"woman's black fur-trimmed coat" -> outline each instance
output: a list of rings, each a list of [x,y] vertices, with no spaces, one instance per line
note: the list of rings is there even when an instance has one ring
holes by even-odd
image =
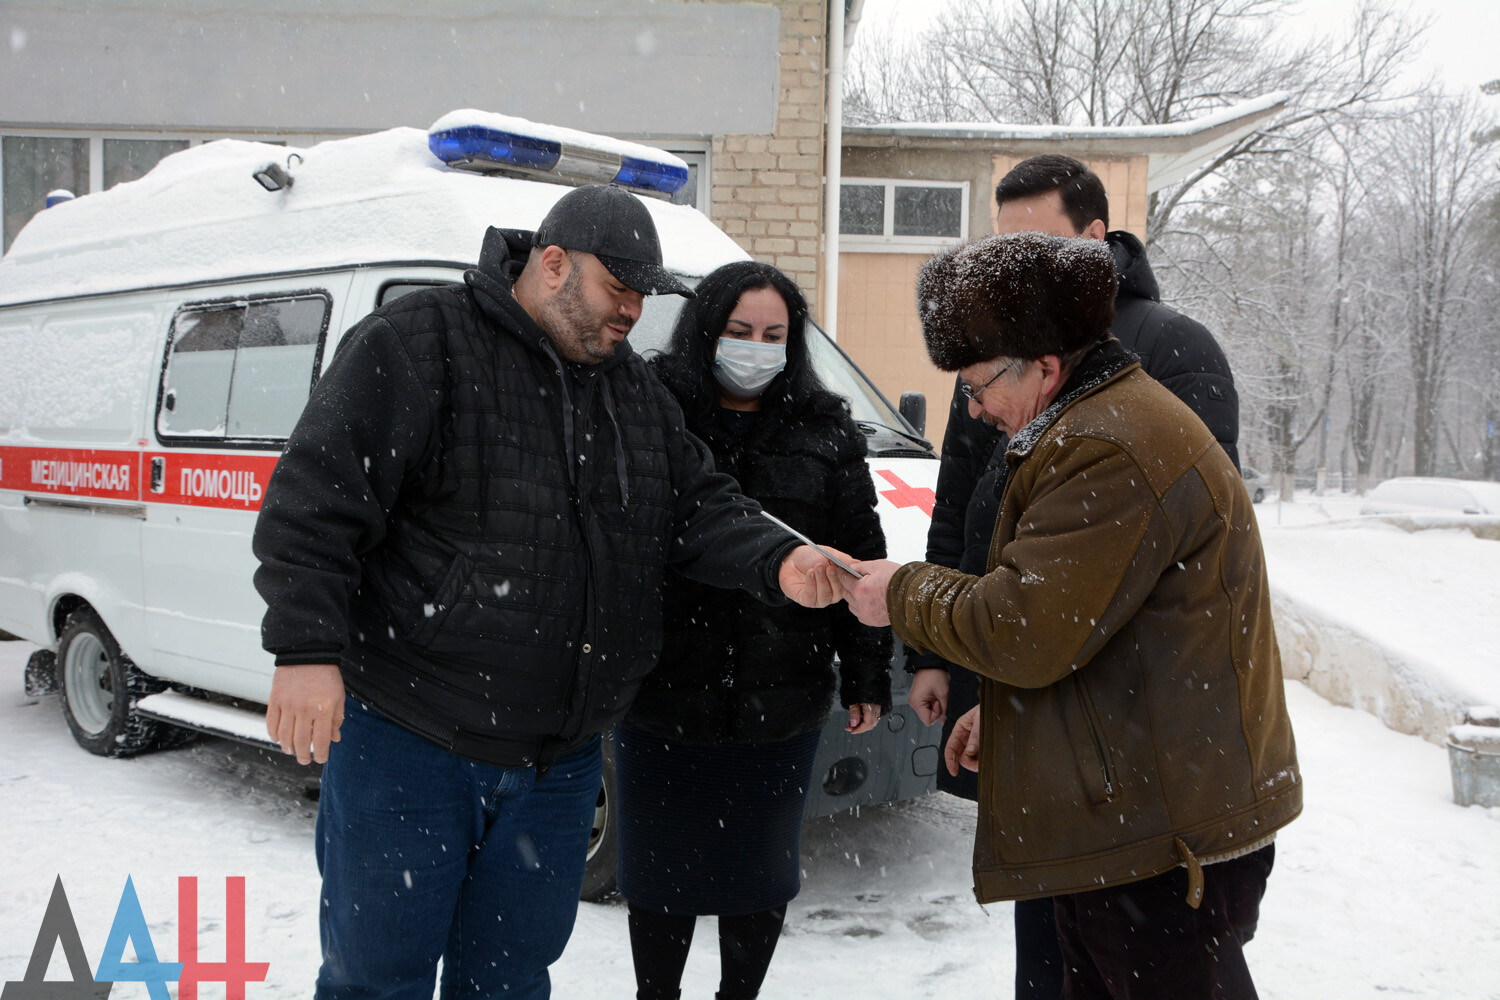
[[[837,684],[841,704],[876,703],[886,712],[891,706],[889,670],[892,642],[889,629],[861,626],[842,601],[823,609],[768,606],[743,593],[702,586],[668,570],[664,593],[665,636],[660,664],[645,678],[625,726],[686,743],[711,744],[776,741],[823,728]],[[886,551],[862,433],[853,423],[844,400],[822,391],[808,399],[764,411],[741,439],[720,424],[714,412],[696,418],[687,412],[688,429],[711,448],[717,470],[734,476],[743,491],[776,516],[810,537],[862,559],[884,558]],[[837,652],[841,668],[832,666]]]

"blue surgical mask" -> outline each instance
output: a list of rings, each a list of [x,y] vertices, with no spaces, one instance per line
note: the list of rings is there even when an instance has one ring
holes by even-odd
[[[712,371],[717,383],[731,395],[746,398],[758,397],[770,383],[786,366],[786,344],[763,343],[721,336],[718,342],[717,356]]]

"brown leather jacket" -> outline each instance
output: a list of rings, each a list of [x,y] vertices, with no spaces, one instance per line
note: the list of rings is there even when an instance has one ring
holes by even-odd
[[[981,902],[1069,893],[1143,879],[1186,864],[1192,905],[1201,893],[1200,860],[1222,858],[1264,841],[1301,812],[1301,788],[1257,524],[1241,477],[1194,412],[1142,371],[1132,355],[1112,340],[1085,357],[1048,410],[1019,433],[1007,453],[1011,469],[983,578],[922,562],[898,570],[886,595],[894,630],[901,640],[982,674],[979,814],[974,857],[975,893]]]

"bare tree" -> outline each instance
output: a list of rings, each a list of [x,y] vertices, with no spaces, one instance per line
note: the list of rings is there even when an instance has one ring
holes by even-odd
[[[1380,222],[1375,216],[1366,178],[1374,172],[1374,151],[1347,122],[1331,126],[1321,147],[1327,152],[1321,159],[1334,207],[1333,252],[1335,279],[1331,300],[1330,341],[1337,351],[1337,368],[1342,370],[1346,390],[1347,418],[1345,438],[1355,460],[1356,491],[1362,495],[1367,490],[1374,466],[1377,439],[1386,410],[1387,388],[1397,373],[1392,331],[1397,324],[1398,303],[1379,278],[1380,264],[1378,253]],[[1328,408],[1335,379],[1328,378],[1323,427],[1329,424]],[[1319,468],[1326,468],[1326,456],[1319,451]],[[1327,374],[1337,374],[1332,365]]]
[[[1433,475],[1438,460],[1440,421],[1439,405],[1454,364],[1462,327],[1459,316],[1474,281],[1478,228],[1475,223],[1486,183],[1493,182],[1485,147],[1473,140],[1487,127],[1472,99],[1432,95],[1419,98],[1408,113],[1384,125],[1384,170],[1377,192],[1389,236],[1387,243],[1394,264],[1392,278],[1405,304],[1404,330],[1413,395],[1413,458],[1416,475]]]
[[[1290,0],[1020,0],[1002,5],[994,0],[951,0],[915,47],[939,54],[952,73],[942,79],[959,89],[951,101],[979,120],[1041,124],[1118,125],[1167,123],[1213,110],[1243,97],[1260,95],[1284,83],[1286,58],[1267,29]],[[857,54],[855,63],[878,62],[896,75],[909,75],[914,63],[895,65],[882,60],[879,43]],[[893,117],[915,117],[922,112],[918,103],[894,103],[883,110]]]
[[[1317,160],[1284,154],[1232,164],[1211,197],[1197,199],[1183,217],[1196,234],[1198,266],[1184,273],[1195,315],[1211,323],[1229,353],[1244,406],[1243,431],[1249,439],[1268,448],[1272,475],[1285,497],[1291,498],[1298,453],[1323,426],[1333,397],[1340,354],[1353,328],[1349,304],[1354,264],[1354,212],[1360,196],[1352,169],[1332,172]]]
[[[1475,474],[1493,480],[1500,471],[1500,316],[1494,305],[1500,298],[1500,184],[1494,184],[1482,200],[1471,223],[1472,257],[1466,264],[1467,292],[1457,304],[1456,362],[1449,380],[1452,389],[1439,410],[1443,439],[1461,475]]]
[[[1396,87],[1397,76],[1413,55],[1426,23],[1414,23],[1376,0],[1365,0],[1357,8],[1342,42],[1330,44],[1318,39],[1286,54],[1253,77],[1258,92],[1284,88],[1293,94],[1289,109],[1266,127],[1238,141],[1179,184],[1152,195],[1148,207],[1147,245],[1151,245],[1170,229],[1173,214],[1183,199],[1229,164],[1245,158],[1296,150],[1306,151],[1334,128],[1361,127],[1390,116],[1401,96]],[[1255,58],[1272,59],[1275,53],[1251,53]],[[1236,92],[1235,97],[1255,95],[1255,89]]]
[[[865,23],[859,35],[855,55],[845,69],[845,116],[850,123],[873,124],[895,120],[942,121],[971,120],[974,114],[962,98],[963,89],[953,70],[939,54],[919,38],[903,37],[889,24]]]
[[[1401,302],[1387,291],[1379,277],[1382,266],[1373,250],[1358,262],[1355,279],[1347,297],[1348,337],[1342,353],[1341,364],[1346,395],[1347,439],[1355,461],[1355,489],[1363,495],[1375,474],[1382,430],[1400,422],[1406,406],[1405,387],[1398,334],[1402,316]],[[1365,216],[1362,238],[1368,251],[1378,244],[1369,228],[1374,220]]]
[[[1500,316],[1492,306],[1500,297],[1500,191],[1488,198],[1480,217],[1478,242],[1484,269],[1479,281],[1484,306],[1477,310],[1481,349],[1479,354],[1481,379],[1479,386],[1482,401],[1481,418],[1483,424],[1481,465],[1483,478],[1494,480],[1500,477]],[[1500,125],[1493,125],[1475,139],[1481,145],[1500,143]],[[1482,85],[1481,92],[1489,96],[1500,95],[1500,78]]]

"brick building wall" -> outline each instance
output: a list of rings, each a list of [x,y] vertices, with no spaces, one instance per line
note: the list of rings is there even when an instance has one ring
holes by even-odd
[[[805,294],[816,318],[819,310],[819,267],[823,213],[826,21],[827,3],[772,0],[781,13],[779,78],[775,130],[769,135],[722,135],[713,137],[710,156],[711,190],[710,218],[756,259],[771,263],[793,277]]]

